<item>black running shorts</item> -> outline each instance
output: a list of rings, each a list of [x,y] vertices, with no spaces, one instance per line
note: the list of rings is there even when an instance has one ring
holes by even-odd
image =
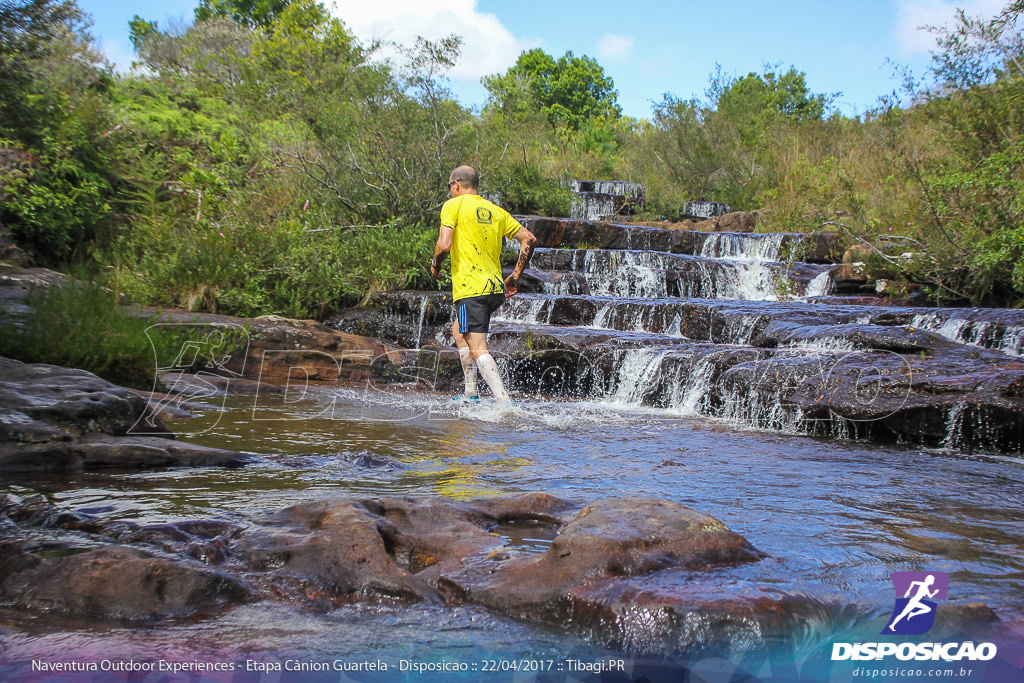
[[[460,333],[477,332],[488,333],[491,314],[498,309],[505,300],[505,293],[498,293],[462,299],[455,303]]]

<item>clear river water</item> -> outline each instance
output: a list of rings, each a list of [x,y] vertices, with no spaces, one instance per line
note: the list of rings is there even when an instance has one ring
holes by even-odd
[[[199,519],[242,521],[301,501],[334,496],[434,495],[465,499],[538,490],[582,503],[610,496],[662,497],[715,516],[768,555],[759,563],[695,573],[686,580],[706,585],[709,592],[756,592],[801,595],[824,606],[821,628],[800,635],[796,659],[820,655],[839,631],[867,634],[893,607],[892,571],[927,570],[949,575],[949,602],[983,602],[1000,616],[1000,631],[1013,641],[1024,631],[1024,462],[1020,458],[862,443],[779,433],[610,401],[572,402],[523,397],[515,409],[501,411],[489,402],[458,409],[447,395],[401,387],[313,387],[303,395],[237,396],[224,399],[224,407],[171,425],[184,439],[254,454],[245,467],[25,475],[12,480],[13,490],[45,492],[58,505],[97,517],[149,523]],[[322,613],[266,602],[235,607],[212,619],[127,627],[30,620],[0,613],[0,680],[34,659],[116,657],[123,659],[180,658],[258,662],[359,660],[474,661],[488,657],[593,661],[637,654],[609,651],[569,631],[515,621],[475,607],[402,606],[357,604]],[[265,676],[258,667],[252,675],[204,680],[427,680],[414,673],[358,677],[335,673]],[[506,673],[481,680],[627,680]],[[722,661],[687,664],[720,672],[729,681],[736,665]],[[542,551],[547,539],[523,537],[515,541]],[[451,674],[435,680],[478,680]],[[39,676],[34,680],[73,680]]]

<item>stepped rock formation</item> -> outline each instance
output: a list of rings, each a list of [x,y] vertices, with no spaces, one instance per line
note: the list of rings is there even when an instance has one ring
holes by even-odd
[[[541,244],[521,282],[521,293],[495,314],[490,345],[515,391],[659,407],[680,415],[704,415],[768,429],[990,452],[1024,454],[1024,312],[1014,310],[948,309],[902,306],[855,289],[855,297],[836,293],[838,258],[834,235],[703,233],[562,219],[526,218]],[[393,367],[387,376],[402,382],[415,378],[441,391],[459,386],[460,372],[448,339],[452,308],[447,294],[402,292],[378,295],[372,308],[345,312],[330,324],[361,335],[378,336],[417,351],[404,354],[404,369]]]

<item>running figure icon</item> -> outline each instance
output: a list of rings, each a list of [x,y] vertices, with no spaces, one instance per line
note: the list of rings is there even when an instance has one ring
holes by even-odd
[[[903,595],[896,599],[891,619],[882,634],[921,634],[926,632],[933,626],[937,607],[937,600],[945,600],[948,589],[948,576],[940,572],[894,572],[892,578],[898,595]]]
[[[913,581],[903,598],[910,598],[901,613],[889,624],[888,629],[893,631],[895,625],[904,618],[910,620],[917,616],[931,612],[933,607],[921,602],[925,598],[933,598],[939,593],[938,588],[933,591],[929,590],[935,581],[934,575],[930,574],[922,581]],[[911,598],[911,594],[916,588],[916,594]]]

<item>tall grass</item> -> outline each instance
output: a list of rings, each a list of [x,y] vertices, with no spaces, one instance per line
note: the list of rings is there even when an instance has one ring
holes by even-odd
[[[0,355],[31,363],[43,363],[84,369],[117,384],[142,389],[152,389],[155,382],[158,358],[174,357],[183,342],[189,339],[187,332],[169,330],[163,326],[150,329],[156,321],[155,316],[148,319],[125,311],[110,291],[95,284],[78,283],[33,290],[27,298],[31,313],[22,319],[7,319],[0,328]]]

